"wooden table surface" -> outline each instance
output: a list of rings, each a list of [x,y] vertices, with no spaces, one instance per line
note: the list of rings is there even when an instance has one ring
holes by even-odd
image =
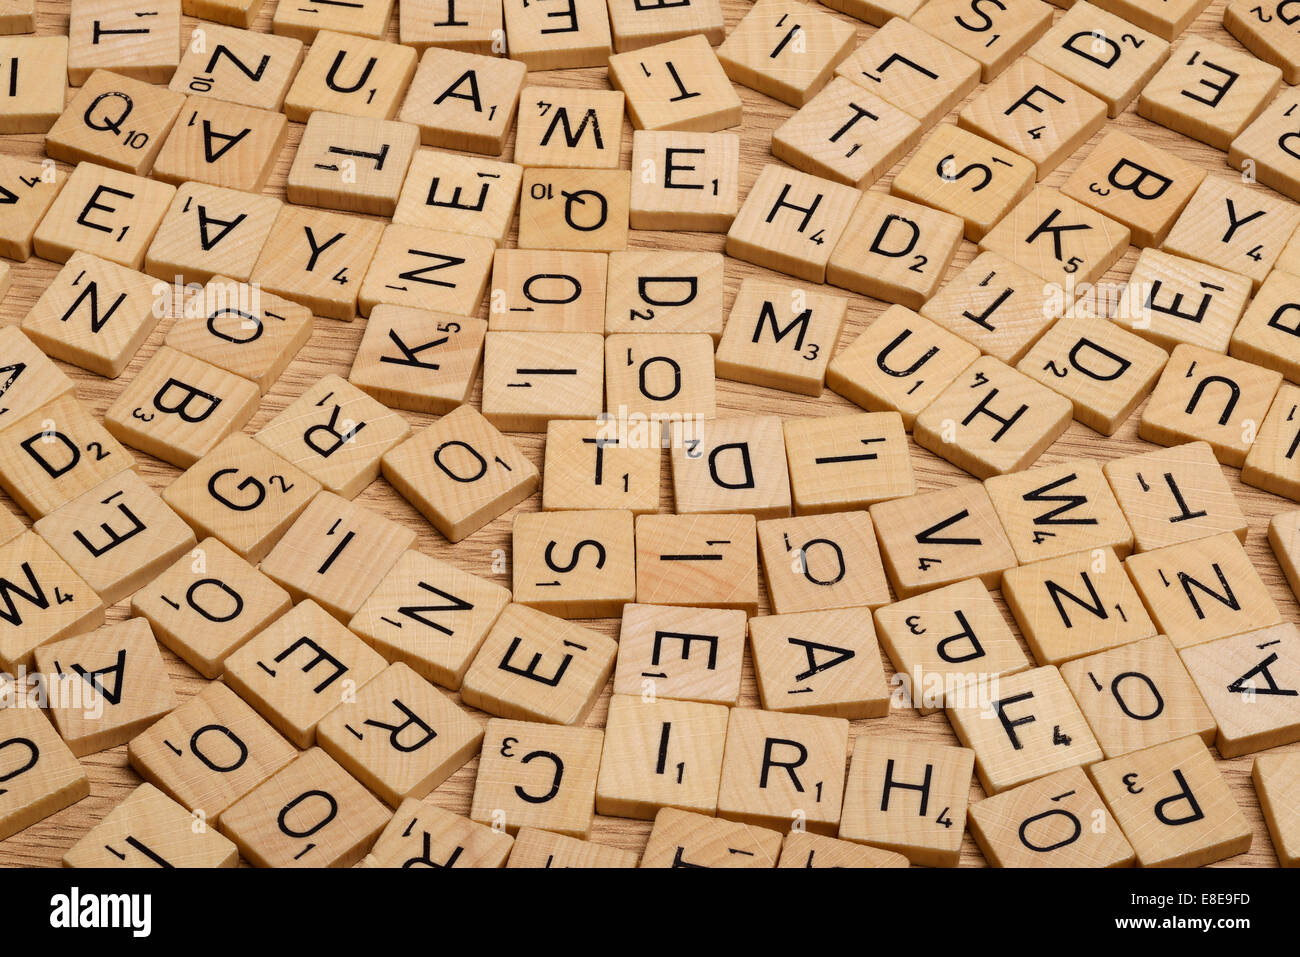
[[[0,843],[0,865],[57,866],[64,852],[141,782],[128,763],[125,745],[81,759],[90,774],[91,796]],[[493,552],[501,548],[508,554],[513,515],[540,508],[540,493],[457,545],[450,545],[381,478],[356,500],[418,531],[417,548],[509,587],[509,571],[493,572]],[[333,372],[346,377],[365,323],[318,319],[314,335],[264,401],[245,431],[255,432],[319,377]],[[1287,500],[1241,484],[1236,469],[1223,469],[1250,523],[1246,548],[1286,620],[1297,621],[1297,605],[1266,542],[1266,528],[1273,513],[1298,507]],[[857,411],[857,407],[830,391],[815,399],[729,381],[717,381],[719,417],[758,413],[815,417]],[[1217,176],[1236,176],[1223,153],[1140,118],[1132,105],[1043,181],[1058,187],[1114,124],[1198,164]],[[745,112],[741,135],[741,192],[742,200],[765,163],[774,162],[769,151],[770,133],[793,112],[791,107],[738,85]],[[1136,435],[1140,408],[1112,437],[1104,438],[1075,422],[1036,464],[1048,465],[1085,457],[1104,461],[1153,449]],[[1224,862],[1222,866],[1278,866],[1250,778],[1254,755],[1218,762],[1255,835],[1250,851]],[[882,719],[853,721],[852,734],[894,736],[956,744],[956,738],[942,712],[923,717],[907,708]],[[79,399],[100,416],[162,342],[170,322],[164,319],[120,379],[110,381],[59,363],[76,380]],[[12,287],[0,306],[0,325],[18,324],[59,269],[58,265],[34,258],[15,267]],[[632,231],[632,247],[722,251],[724,234]],[[912,442],[911,449],[920,492],[975,480]],[[651,823],[597,816],[592,840],[640,852]],[[428,798],[457,813],[468,814],[478,761],[474,758]],[[832,288],[852,301],[839,348],[845,348],[886,306],[881,302]],[[604,68],[532,74],[528,82],[608,89]],[[1225,0],[1215,0],[1188,30],[1239,50],[1244,49],[1221,26]],[[38,35],[67,34],[68,0],[38,0]],[[162,650],[181,700],[201,690],[205,681],[167,649]],[[788,278],[729,258],[726,262],[726,310],[744,277]],[[266,191],[280,197],[303,125],[290,123],[290,135]],[[35,158],[43,157],[42,135],[0,136],[0,153]],[[137,452],[142,474],[159,491],[171,482],[179,471]],[[510,436],[540,469],[544,442],[541,435]],[[1137,249],[1132,247],[1103,279],[1121,283],[1137,261]],[[751,6],[748,0],[722,0],[728,33]],[[752,668],[746,661],[741,706],[759,706]],[[962,866],[984,866],[983,856],[967,831],[962,852]],[[950,279],[974,257],[975,245],[964,240],[948,274]],[[591,728],[604,726],[609,688],[586,722]],[[275,4],[268,0],[254,28],[268,33]],[[672,501],[666,461],[660,508],[671,512]],[[631,128],[625,119],[622,167],[630,166]],[[834,14],[857,28],[859,43],[875,31],[872,26]],[[616,638],[617,620],[584,622]],[[403,412],[415,429],[431,423],[432,416]],[[109,610],[110,621],[127,617],[129,600]],[[984,797],[978,782],[971,782],[971,803]],[[888,174],[871,188],[887,192],[892,175]],[[199,22],[185,17],[183,37]],[[395,15],[388,36],[397,40]],[[18,513],[7,498],[0,505]],[[942,121],[955,122],[956,110]],[[886,675],[894,674],[886,657]]]

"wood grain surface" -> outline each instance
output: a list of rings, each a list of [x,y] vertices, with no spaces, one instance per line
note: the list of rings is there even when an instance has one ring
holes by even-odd
[[[91,780],[91,797],[0,843],[0,865],[57,866],[64,852],[140,783],[121,746],[83,759]],[[381,479],[365,490],[356,501],[418,531],[417,548],[509,587],[508,566],[493,560],[508,554],[513,515],[540,508],[540,493],[453,547]],[[330,372],[346,376],[366,323],[318,319],[313,337],[266,396],[246,431],[255,432],[314,382]],[[1297,507],[1292,502],[1240,484],[1236,469],[1224,469],[1250,523],[1246,548],[1286,620],[1296,621],[1298,608],[1266,541],[1266,526],[1273,513]],[[1236,176],[1223,153],[1138,117],[1131,105],[1043,181],[1058,187],[1113,124],[1180,155],[1219,176]],[[719,379],[718,416],[763,413],[785,416],[828,416],[857,409],[829,390],[817,400]],[[737,87],[743,102],[741,196],[745,196],[765,162],[774,162],[769,152],[771,132],[793,111],[790,107],[748,89]],[[1152,449],[1136,436],[1139,409],[1112,437],[1104,438],[1075,422],[1038,462],[1042,466],[1084,457],[1103,461]],[[1224,862],[1223,866],[1276,866],[1277,862],[1250,778],[1254,755],[1218,762],[1254,830],[1251,851]],[[885,719],[853,721],[852,735],[894,736],[955,744],[957,740],[942,712],[923,717],[909,709],[897,710]],[[165,319],[119,379],[109,381],[63,365],[76,382],[78,397],[100,417],[161,343],[171,323]],[[14,266],[14,284],[0,306],[0,326],[19,323],[59,268],[36,258]],[[631,247],[722,251],[723,234],[631,232]],[[644,847],[650,823],[597,816],[591,839],[638,852]],[[912,444],[920,492],[974,481],[970,476]],[[429,800],[461,815],[469,813],[478,761],[476,757],[433,793]],[[884,303],[853,295],[839,349],[846,347],[885,307]],[[532,74],[530,82],[608,89],[605,68]],[[1239,50],[1243,48],[1221,26],[1225,0],[1215,0],[1188,30]],[[66,34],[68,26],[68,0],[38,0],[38,35]],[[303,126],[294,122],[265,191],[280,197]],[[207,683],[169,651],[162,650],[177,693],[184,701]],[[42,135],[0,136],[0,153],[36,159],[42,157]],[[783,277],[731,259],[726,261],[726,309],[746,276]],[[176,477],[178,470],[139,454],[143,476],[159,491]],[[513,435],[513,439],[540,468],[543,454],[543,435]],[[722,0],[729,32],[750,7],[748,0]],[[1124,281],[1137,259],[1132,246],[1104,280]],[[753,669],[746,663],[741,705],[758,707]],[[961,865],[983,866],[983,858],[968,832],[962,846]],[[947,275],[949,279],[975,256],[974,245],[965,240]],[[604,726],[609,688],[586,722],[591,728]],[[274,3],[266,4],[254,28],[269,33]],[[625,119],[622,167],[630,166],[631,128]],[[875,31],[869,25],[840,16],[856,28],[859,42]],[[671,485],[665,480],[661,489],[661,509],[672,510]],[[587,623],[617,638],[617,620]],[[431,416],[402,412],[417,429],[434,420]],[[110,620],[126,618],[128,601],[109,610]],[[971,782],[971,803],[984,797],[978,783]],[[888,174],[871,189],[887,191],[892,176]],[[185,18],[183,37],[199,22]],[[387,36],[397,41],[396,15]],[[759,614],[767,612],[765,592]],[[0,506],[18,511],[7,499]],[[955,122],[956,110],[942,121]],[[1278,751],[1300,749],[1299,743]]]

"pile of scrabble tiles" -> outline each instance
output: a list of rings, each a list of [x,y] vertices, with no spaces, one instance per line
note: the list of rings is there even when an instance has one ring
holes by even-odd
[[[1293,590],[1300,587],[1300,349],[1300,93],[1300,36],[1284,1],[964,0],[399,0],[14,0],[0,0],[0,248],[0,293],[0,488],[0,619],[0,857],[79,866],[802,866],[1198,866],[1246,854],[1255,835],[1254,862],[1300,860],[1300,637],[1244,543],[1262,531]],[[1118,284],[1098,282],[1132,252]]]

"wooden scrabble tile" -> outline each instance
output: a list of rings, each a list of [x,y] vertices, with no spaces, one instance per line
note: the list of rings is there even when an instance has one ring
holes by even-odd
[[[36,27],[35,10],[35,0],[7,0],[0,8],[0,35],[30,33],[34,32]]]
[[[1294,754],[1279,754],[1257,756],[1252,771],[1252,779],[1264,818],[1267,824],[1277,858],[1282,867],[1300,867],[1300,855],[1297,843],[1300,838],[1300,814],[1296,810],[1294,797],[1299,765]]]
[[[1009,364],[1018,362],[1053,322],[1060,310],[1048,307],[1044,300],[1042,279],[1024,268],[995,253],[979,253],[970,264],[950,280],[920,308],[921,315],[969,342],[982,352]]]
[[[394,6],[393,0],[354,0],[344,7],[333,0],[301,0],[300,6],[277,5],[272,25],[275,34],[292,37],[309,44],[317,39],[320,32],[333,31],[378,39],[386,35],[391,12]]]
[[[106,625],[94,631],[43,645],[34,650],[35,663],[42,675],[70,693],[50,702],[49,715],[73,754],[83,757],[127,742],[177,706],[177,700],[167,676],[167,670],[147,620],[136,618]],[[85,687],[71,688],[84,682]]]
[[[862,735],[855,740],[846,785],[843,814],[838,833],[841,839],[863,843],[902,854],[913,864],[941,867],[956,867],[960,853],[975,756],[971,750],[947,745]]]
[[[380,303],[411,308],[424,317],[474,316],[478,311],[486,289],[496,247],[489,238],[468,236],[400,224],[386,226],[359,292],[359,308],[368,317]],[[425,311],[432,295],[436,297],[439,313]],[[472,345],[476,355],[481,336]],[[464,325],[471,326],[480,320],[470,320]]]
[[[40,165],[8,156],[0,156],[0,205],[5,206],[5,215],[0,227],[0,255],[22,262],[31,257],[34,234],[39,223],[63,186],[65,179],[52,164]]]
[[[220,824],[223,833],[234,841],[243,857],[256,867],[350,867],[359,862],[392,817],[392,812],[318,747],[302,754],[240,798],[222,813]]]
[[[317,495],[261,563],[262,571],[291,593],[297,602],[311,598],[341,622],[353,617],[401,556],[416,541],[413,530],[327,491]]]
[[[1229,165],[1242,171],[1242,175],[1272,188],[1294,200],[1300,196],[1300,178],[1296,156],[1290,150],[1291,140],[1287,134],[1277,136],[1277,130],[1286,128],[1300,106],[1300,99],[1294,91],[1288,90],[1267,105],[1253,122],[1231,142],[1228,159]]]
[[[512,853],[514,839],[507,833],[472,822],[467,818],[416,799],[409,799],[403,802],[364,860],[362,866],[390,868],[502,868]]]
[[[774,613],[780,614],[854,607],[877,608],[889,602],[889,592],[870,516],[865,510],[800,516],[788,519],[775,519],[758,522],[757,531],[770,605]]]
[[[506,868],[586,868],[611,869],[636,867],[638,853],[529,827],[523,827],[519,831]]]
[[[147,782],[136,788],[63,855],[62,866],[76,868],[232,868],[237,866],[239,854],[236,846],[214,828],[195,827],[195,816]]]
[[[182,184],[178,189],[147,251],[144,268],[148,274],[167,281],[180,277],[185,282],[207,282],[217,275],[244,282],[248,280],[283,204],[276,198],[195,182]]]
[[[800,831],[792,831],[784,837],[781,856],[777,866],[781,868],[906,868],[910,864],[905,856],[894,852]]]
[[[1203,741],[1193,735],[1096,764],[1088,772],[1131,844],[1141,867],[1194,867],[1225,859],[1247,850],[1251,843],[1251,830]]]
[[[414,49],[382,41],[322,30],[315,37],[284,99],[284,113],[293,122],[306,122],[312,111],[321,110],[361,117],[394,119],[416,69],[417,55]]]
[[[925,716],[974,692],[980,681],[988,677],[1013,673],[1030,668],[1030,662],[985,585],[977,579],[969,579],[881,607],[875,610],[876,632],[896,671],[893,683],[905,689],[905,701]]]
[[[1103,758],[1100,747],[1056,667],[1046,666],[1011,675],[1000,676],[979,687],[977,697],[984,700],[969,700],[957,706],[949,705],[945,711],[961,743],[975,752],[976,769],[985,792],[992,795],[1066,768],[1089,765]]]
[[[1245,459],[1240,476],[1243,483],[1300,501],[1300,461],[1296,458],[1300,449],[1300,388],[1288,383],[1283,383]]]
[[[1143,410],[1138,431],[1141,438],[1164,446],[1200,440],[1210,443],[1219,462],[1241,468],[1282,380],[1281,374],[1195,346],[1181,344],[1174,349],[1149,402]]]
[[[288,136],[288,124],[283,114],[191,95],[185,101],[179,115],[153,165],[153,177],[177,185],[189,180],[257,193],[264,188]]]
[[[960,217],[879,192],[865,192],[858,203],[848,224],[830,256],[826,271],[826,282],[864,295],[916,309],[936,292],[961,241],[964,227]]]
[[[1231,356],[1281,373],[1292,382],[1300,381],[1300,349],[1296,348],[1300,335],[1300,277],[1274,270],[1260,286],[1257,293],[1232,333],[1229,351]]]
[[[462,703],[500,717],[573,726],[584,722],[612,671],[617,643],[600,633],[513,602],[507,605],[489,632],[461,684]]]
[[[716,811],[728,725],[728,709],[719,705],[641,695],[615,694],[610,701],[595,801],[598,814],[651,820],[667,806],[713,815]]]
[[[68,31],[68,77],[73,86],[80,86],[96,69],[108,69],[129,77],[150,83],[167,83],[179,64],[181,43],[181,0],[76,0],[70,4]]]
[[[609,57],[608,75],[611,86],[625,94],[628,115],[635,129],[711,132],[741,125],[741,102],[708,39],[704,35],[696,34]]]
[[[453,690],[458,689],[474,655],[511,596],[509,590],[455,566],[410,550],[403,555],[350,621],[348,627],[390,661],[403,663],[428,680]]]
[[[829,81],[837,66],[849,56],[855,44],[856,30],[848,24],[797,0],[758,0],[718,48],[717,55],[730,79],[795,107],[803,106]]]
[[[128,469],[106,479],[35,523],[34,528],[102,599],[109,606],[136,591],[197,544],[194,534],[135,471]]]
[[[1105,217],[1053,188],[1038,186],[981,240],[980,251],[991,250],[1024,267],[1048,281],[1068,290],[1094,282],[1121,257],[1128,247],[1130,233],[1127,227]]]
[[[223,671],[225,659],[242,644],[292,608],[289,594],[217,539],[209,537],[201,542],[194,556],[186,555],[132,597],[131,614],[147,620],[158,640],[210,680],[218,677]]]
[[[351,774],[393,807],[399,807],[405,799],[424,797],[477,754],[484,732],[484,724],[402,663],[394,663],[366,683],[319,722],[316,734],[322,748]]]
[[[679,334],[631,333],[606,336],[605,379],[606,410],[621,421],[645,416],[655,428],[659,423],[690,417],[701,419],[714,418],[716,411],[716,385],[713,373],[714,340],[707,334]]]
[[[347,381],[391,408],[444,414],[467,401],[477,377],[487,323],[479,319],[397,305],[374,304]],[[389,230],[409,228],[389,226]]]
[[[726,133],[658,132],[639,130],[634,132],[631,169],[639,172],[632,178],[630,197],[630,226],[636,229],[685,230],[727,232],[739,208],[739,136]]]
[[[1244,542],[1248,522],[1235,499],[1209,445],[1204,442],[1191,442],[1169,448],[1110,461],[1103,468],[1134,536],[1136,551],[1141,552],[1230,531]]]
[[[385,478],[452,543],[462,540],[531,495],[540,481],[537,467],[473,407],[464,404],[384,455],[382,469]]]
[[[873,503],[915,494],[916,485],[901,417],[895,412],[879,412],[785,421],[784,429],[795,513],[802,515],[866,508]]]
[[[996,587],[1004,570],[1016,566],[1016,557],[984,487],[976,482],[876,504],[870,508],[887,574],[896,595],[904,599],[928,590],[978,576],[988,588]]]
[[[316,727],[324,717],[345,702],[358,699],[359,689],[387,667],[382,657],[312,600],[305,600],[232,652],[225,661],[225,682],[296,746],[306,749],[316,744]]]
[[[735,706],[739,699],[745,637],[746,616],[742,610],[663,606],[629,603],[622,610],[618,657],[613,686],[613,694],[684,700]]]
[[[1280,621],[1279,612],[1236,535],[1226,532],[1212,537],[1173,545],[1130,556],[1125,567],[1161,633],[1168,635],[1180,651],[1190,646],[1274,625]]]
[[[254,438],[276,454],[309,474],[328,490],[347,499],[354,498],[379,476],[382,456],[405,440],[410,433],[410,427],[404,418],[353,385],[334,375],[327,375],[319,380],[259,431]]]
[[[244,28],[249,28],[260,13],[262,6],[262,0],[182,0],[182,10],[185,15]]]
[[[1028,51],[1028,56],[1105,101],[1109,117],[1117,117],[1138,94],[1169,56],[1170,46],[1168,42],[1112,13],[1080,0],[1058,19]]]
[[[915,419],[914,438],[918,444],[981,479],[1026,469],[1070,426],[1072,403],[1047,387],[990,356],[980,356]]]
[[[502,247],[509,233],[517,206],[522,178],[522,166],[482,158],[461,156],[434,150],[418,150],[410,166],[393,218],[394,222],[489,238]]]
[[[914,146],[921,135],[919,122],[908,113],[843,77],[836,77],[774,132],[771,141],[773,155],[806,172],[857,188],[870,186]]]
[[[540,333],[601,333],[604,329],[603,318],[606,300],[607,254],[602,252],[568,252],[504,248],[497,251],[493,262],[491,308],[489,314],[489,326],[492,330]]]
[[[1259,115],[1281,86],[1281,69],[1208,39],[1193,37],[1184,41],[1143,89],[1139,98],[1137,110],[1140,115],[1170,129],[1225,151],[1236,137]]]
[[[716,372],[720,377],[812,396],[821,395],[827,367],[835,350],[847,311],[849,300],[791,284],[748,278],[743,281],[735,299],[715,357]]]
[[[627,509],[638,515],[658,511],[662,458],[658,444],[636,442],[631,435],[620,435],[612,420],[592,422],[554,419],[547,424],[545,460],[542,477],[542,507],[546,510],[571,510],[583,508]]]
[[[33,234],[33,248],[40,258],[65,263],[78,251],[137,269],[143,264],[145,253],[175,194],[172,186],[81,161],[68,176],[64,186]]]
[[[401,44],[423,52],[431,46],[487,55],[498,55],[505,52],[506,39],[501,0],[434,0],[428,3],[399,5],[399,35]]]
[[[65,393],[25,416],[12,422],[0,435],[0,485],[14,502],[34,520],[55,510],[112,475],[135,466],[135,459],[71,393]]]
[[[834,391],[868,411],[896,411],[902,416],[905,428],[911,430],[918,414],[927,406],[968,366],[979,357],[979,350],[931,321],[902,306],[889,307],[863,332],[831,361],[826,372],[826,383]]]
[[[718,799],[718,814],[721,818],[780,829],[793,825],[816,833],[831,834],[839,826],[848,746],[848,721],[840,718],[736,708],[730,712]]]
[[[261,561],[322,488],[316,480],[243,433],[235,433],[221,442],[163,491],[163,500],[203,536],[217,539],[251,563]]]
[[[48,355],[112,379],[119,376],[164,315],[158,304],[157,284],[151,277],[88,253],[74,252],[43,292],[21,326],[28,337]]]
[[[590,836],[604,734],[602,730],[493,719],[487,722],[470,815],[471,820],[516,834],[521,827],[537,827],[573,837],[585,838]]]
[[[1214,352],[1226,352],[1232,335],[1251,292],[1251,282],[1247,277],[1148,247],[1142,251],[1126,285],[1113,321],[1165,349],[1172,350],[1182,342]]]
[[[1281,68],[1286,83],[1293,85],[1300,81],[1300,37],[1290,28],[1295,24],[1284,0],[1261,3],[1245,0],[1230,0],[1223,12],[1223,25],[1244,47],[1261,60]]]
[[[1031,190],[1036,178],[1035,164],[1010,151],[950,123],[938,127],[895,175],[890,189],[896,195],[964,218],[966,238],[976,242]]]
[[[608,13],[605,4],[599,0],[535,0],[531,3],[520,0],[503,0],[506,34],[509,39],[508,54],[512,59],[522,61],[531,72],[605,65],[612,50],[612,43]]]
[[[636,518],[637,571],[637,601],[642,603],[743,609],[752,616],[756,614],[758,593],[755,519],[750,515],[700,515],[643,515]]]
[[[708,333],[716,340],[721,337],[723,328],[723,284],[724,260],[722,254],[687,251],[630,249],[610,252],[606,288],[604,332],[608,334],[646,330],[653,332]]]
[[[622,170],[552,169],[525,169],[519,208],[519,248],[591,251],[607,251],[625,249],[628,242],[630,191],[630,172]]]
[[[1029,57],[1021,57],[962,108],[958,121],[960,127],[1028,158],[1035,166],[1037,178],[1042,179],[1090,139],[1105,121],[1106,103]]]
[[[776,866],[781,847],[782,835],[780,831],[722,819],[666,806],[658,813],[639,866],[643,868],[772,868]]]
[[[870,620],[859,607],[763,616],[749,620],[749,636],[761,705],[769,711],[813,714],[852,719],[885,717],[889,712],[891,695],[885,680],[880,652]]]
[[[210,97],[259,109],[280,111],[291,82],[302,62],[305,49],[301,40],[208,23],[203,25],[204,40],[202,44],[188,43],[182,52],[179,65],[169,84],[170,91],[193,96]]]
[[[167,346],[253,382],[263,394],[269,390],[311,335],[313,323],[310,311],[297,303],[263,292],[259,288],[220,276],[215,277],[186,306],[185,313],[171,326],[166,339]]]
[[[214,682],[129,742],[127,754],[132,767],[137,773],[210,826],[230,805],[293,760],[298,752],[222,682]]]
[[[604,345],[603,337],[595,333],[549,333],[488,331],[484,347],[482,405],[484,418],[498,429],[515,432],[543,432],[551,419],[596,419],[602,412]]]
[[[317,110],[309,117],[288,175],[286,195],[291,203],[388,216],[394,213],[406,173],[419,141],[419,129],[411,124],[369,117],[357,117]]]
[[[908,13],[900,11],[864,41],[836,69],[836,74],[851,80],[915,117],[923,130],[932,127],[970,94],[979,83],[980,67],[978,62],[907,21]],[[864,19],[855,8],[863,5],[864,0],[834,0],[826,5]],[[914,0],[898,0],[914,9],[922,5]],[[866,0],[867,7],[876,5]]]
[[[1167,252],[1230,270],[1251,278],[1255,288],[1262,282],[1300,222],[1300,210],[1293,204],[1232,180],[1207,175],[1167,236],[1163,248]]]
[[[619,165],[623,126],[622,121],[625,98],[624,92],[529,85],[522,90],[516,131],[515,162],[524,167],[555,167],[597,169],[616,169]]]
[[[297,301],[311,309],[313,314],[351,321],[356,315],[360,286],[385,229],[382,223],[353,216],[285,205],[280,211],[252,272],[251,281],[269,292]]]
[[[971,6],[969,0],[932,0],[909,18],[912,23],[981,64],[981,82],[990,83],[1043,35],[1052,22],[1052,8],[1039,0],[1004,0],[996,5]]]
[[[764,166],[727,233],[726,253],[733,257],[813,282],[825,282],[828,261],[851,217],[861,194],[850,187],[772,164]],[[764,0],[781,4],[787,0]]]
[[[1038,664],[1057,664],[1155,635],[1157,631],[1113,547],[1104,546],[1009,569],[1003,574],[1002,593]]]
[[[261,394],[257,385],[244,378],[164,345],[155,353],[104,414],[106,428],[123,443],[185,470],[214,448],[223,439],[242,428],[257,410]]]
[[[513,600],[562,618],[607,618],[621,615],[624,604],[635,600],[635,554],[633,516],[629,510],[525,513],[515,516],[512,543],[513,575]]]
[[[50,128],[46,138],[46,155],[71,164],[86,161],[129,173],[146,174],[153,167],[186,101],[183,95],[105,70],[96,70],[70,101],[67,108]],[[0,52],[5,45],[24,41],[0,41]]]
[[[1100,463],[1083,459],[1058,465],[1041,467],[1015,474],[992,477],[986,483],[986,489],[1021,563],[1037,562],[1089,549],[1110,547],[1123,559],[1132,550],[1134,535],[1104,475]]]
[[[0,392],[4,405],[0,410],[0,429],[6,429],[19,419],[39,410],[63,396],[74,392],[75,386],[71,379],[34,344],[18,327],[8,326],[0,329],[0,355],[4,356],[4,365],[0,367]]]
[[[746,416],[690,424],[674,423],[670,452],[675,508],[678,514],[698,513],[747,512],[760,519],[791,515],[791,485],[786,466],[785,443],[781,420],[774,416]]]
[[[607,5],[614,49],[620,53],[697,34],[703,34],[712,46],[721,43],[724,37],[724,20],[720,2],[716,0],[688,0],[682,3],[639,3],[635,0],[615,0]]]
[[[64,36],[0,36],[0,67],[8,77],[0,103],[0,133],[45,133],[55,125],[64,109],[64,99],[68,91],[68,38]]]
[[[1293,593],[1300,593],[1300,510],[1276,513],[1270,521],[1268,529],[1268,541]]]
[[[1199,690],[1218,730],[1213,742],[1222,758],[1229,758],[1286,744],[1300,739],[1300,703],[1295,692],[1300,680],[1300,634],[1293,623],[1286,623],[1182,649],[1183,662]]]
[[[514,122],[526,71],[524,64],[475,53],[429,48],[424,53],[401,108],[399,120],[419,127],[421,142],[427,146],[464,150],[498,156],[503,152],[507,136]]]
[[[20,666],[30,668],[33,664],[33,649],[96,628],[104,622],[104,603],[57,553],[36,534],[24,532],[0,548],[0,590],[6,595],[0,627],[0,668],[12,675]]]
[[[1175,0],[1157,7],[1152,7],[1137,0],[1097,0],[1096,6],[1121,16],[1140,27],[1170,41],[1175,39],[1209,6],[1209,0]]]
[[[1135,852],[1084,771],[1078,768],[1070,768],[972,804],[969,811],[969,828],[990,866],[1008,868],[1055,867],[1131,867]]]
[[[1160,245],[1206,175],[1204,169],[1154,145],[1120,130],[1111,130],[1092,150],[1061,187],[1062,193],[1129,227],[1133,244],[1144,248]]]
[[[0,796],[0,836],[7,838],[88,796],[90,792],[88,776],[39,709],[28,707],[8,707],[0,710],[0,751],[11,752],[6,760],[5,791]]]

